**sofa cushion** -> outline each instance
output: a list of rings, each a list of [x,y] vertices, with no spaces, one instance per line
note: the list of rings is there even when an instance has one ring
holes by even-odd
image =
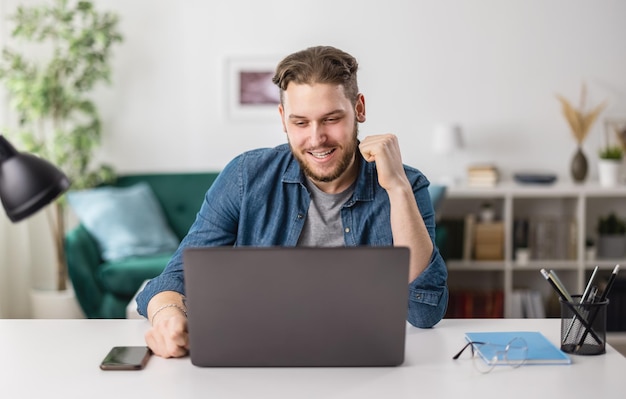
[[[98,273],[98,278],[105,289],[119,296],[124,296],[129,298],[133,296],[145,280],[155,277],[160,274],[167,264],[173,253],[169,253],[159,255],[135,257],[127,258],[117,261],[106,262],[100,265]]]
[[[70,205],[83,225],[96,239],[102,251],[102,258],[107,261],[118,260],[129,257],[171,253],[177,248],[179,241],[168,225],[160,205],[148,184],[141,182],[129,187],[101,187],[85,190],[69,192],[67,196]]]

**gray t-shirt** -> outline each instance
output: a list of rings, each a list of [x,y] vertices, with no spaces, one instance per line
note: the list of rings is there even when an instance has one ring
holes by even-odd
[[[301,235],[300,235],[297,246],[336,247],[345,246],[343,227],[341,217],[341,208],[348,200],[352,196],[354,189],[354,184],[342,192],[337,194],[329,194],[322,191],[308,179],[304,180],[311,196],[311,202]]]

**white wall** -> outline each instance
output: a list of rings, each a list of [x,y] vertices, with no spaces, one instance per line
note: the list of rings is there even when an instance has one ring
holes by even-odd
[[[95,94],[104,122],[103,158],[113,163],[120,172],[218,170],[240,151],[261,146],[272,146],[285,141],[278,118],[260,121],[232,120],[226,110],[226,61],[232,57],[279,57],[312,45],[325,44],[337,46],[355,55],[360,61],[360,84],[367,101],[368,121],[360,127],[362,135],[392,131],[400,137],[405,162],[421,169],[432,179],[452,173],[461,174],[469,162],[495,161],[506,178],[517,169],[549,170],[558,174],[561,180],[569,180],[568,166],[576,145],[561,114],[556,92],[576,101],[583,81],[587,82],[590,102],[594,104],[607,99],[610,104],[602,116],[626,115],[626,1],[614,0],[438,0],[389,0],[383,3],[343,0],[231,0],[227,1],[177,0],[96,0],[97,7],[119,12],[125,42],[115,50],[113,86],[99,88]],[[444,159],[432,153],[430,145],[432,125],[442,121],[454,121],[463,125],[467,147],[462,153]],[[602,138],[601,123],[596,123],[583,147],[591,162],[591,179],[596,177],[595,154]],[[36,1],[1,0],[0,12],[11,13],[17,3],[32,3]],[[0,225],[0,237],[14,235],[15,227]],[[6,119],[9,111],[3,105],[0,117]],[[8,262],[0,256],[0,268]]]
[[[362,135],[390,130],[400,136],[406,162],[423,169],[430,176],[437,177],[445,167],[462,170],[468,162],[494,160],[507,176],[516,169],[532,167],[548,169],[568,179],[568,165],[576,145],[563,118],[555,94],[559,93],[577,101],[582,81],[588,82],[589,100],[595,104],[606,99],[610,103],[603,115],[626,115],[626,2],[618,0],[506,0],[389,0],[386,9],[360,1],[231,0],[227,2],[209,2],[201,0],[96,0],[97,7],[119,12],[126,41],[115,50],[113,86],[100,88],[95,94],[105,123],[104,157],[114,163],[120,171],[187,170],[218,169],[241,150],[280,143],[285,141],[277,119],[259,122],[230,120],[226,111],[226,62],[229,57],[280,57],[310,45],[331,44],[353,53],[361,63],[360,82],[368,104],[368,121],[361,127]],[[468,146],[465,152],[444,162],[430,152],[431,126],[440,121],[456,121],[464,127]],[[597,123],[585,144],[585,151],[593,158],[601,139],[601,123]],[[9,13],[20,0],[3,0]]]
[[[551,170],[569,180],[568,167],[575,145],[554,94],[560,93],[576,101],[583,81],[588,83],[590,102],[610,101],[605,114],[626,114],[626,2],[606,0],[501,1],[497,0],[387,1],[387,8],[358,1],[278,1],[237,0],[225,2],[192,1],[99,0],[99,6],[120,11],[126,41],[116,52],[114,86],[100,93],[106,132],[105,153],[122,171],[219,169],[234,155],[247,148],[276,144],[285,141],[277,119],[270,122],[232,122],[226,113],[225,62],[231,56],[282,56],[310,45],[331,44],[353,53],[361,63],[360,83],[368,104],[368,121],[361,127],[362,135],[389,131],[400,135],[405,160],[435,178],[444,169],[462,170],[469,161],[495,161],[506,175],[514,170],[533,167]],[[431,126],[440,121],[458,121],[466,130],[467,150],[453,159],[441,160],[430,151]],[[601,123],[596,124],[584,146],[588,156],[593,157],[601,139]]]

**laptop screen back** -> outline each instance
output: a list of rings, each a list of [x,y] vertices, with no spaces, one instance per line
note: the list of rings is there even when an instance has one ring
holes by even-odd
[[[283,247],[258,248],[254,247],[216,247],[212,248],[188,248],[184,253],[184,270],[189,323],[191,362],[198,366],[391,366],[401,364],[404,360],[408,287],[409,249],[390,247],[287,248]]]

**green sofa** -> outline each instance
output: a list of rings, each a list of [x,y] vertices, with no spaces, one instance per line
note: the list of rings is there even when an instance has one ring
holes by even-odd
[[[126,307],[144,281],[158,275],[164,268],[171,257],[171,253],[156,255],[135,257],[109,262],[103,261],[98,243],[81,223],[66,234],[65,243],[68,271],[78,301],[87,318],[126,318]],[[140,182],[148,183],[160,203],[168,223],[175,235],[181,240],[193,222],[206,192],[217,176],[219,172],[197,173],[138,174],[119,176],[114,186],[121,187],[128,187]]]

